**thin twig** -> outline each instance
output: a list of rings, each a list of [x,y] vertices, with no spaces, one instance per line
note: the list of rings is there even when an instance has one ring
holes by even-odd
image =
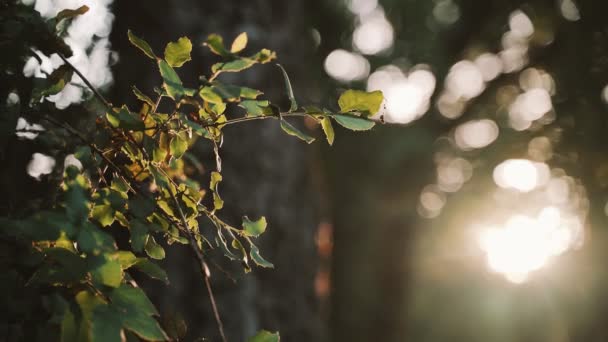
[[[197,243],[188,226],[187,220],[179,203],[173,191],[169,185],[167,189],[173,200],[174,201],[180,215],[181,220],[186,229],[186,234],[189,240],[192,249],[200,265],[200,270],[203,275],[209,296],[215,319],[217,323],[219,332],[223,342],[227,342],[227,339],[225,335],[223,325],[211,286],[210,279],[210,271],[208,266],[200,249],[198,248]]]

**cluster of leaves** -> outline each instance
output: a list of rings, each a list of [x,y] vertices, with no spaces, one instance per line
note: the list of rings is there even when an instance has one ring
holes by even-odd
[[[180,338],[184,329],[163,329],[156,319],[159,313],[129,273],[137,271],[169,284],[167,273],[154,261],[165,258],[165,246],[176,243],[189,245],[196,255],[203,277],[209,277],[204,255],[208,249],[220,248],[226,257],[239,261],[248,273],[252,266],[273,267],[272,263],[263,258],[254,241],[267,230],[265,217],[254,219],[244,216],[238,227],[228,223],[218,216],[224,205],[219,189],[223,180],[219,150],[225,127],[250,120],[275,119],[286,133],[309,143],[315,139],[291,124],[287,118],[309,117],[320,124],[329,144],[334,142],[333,121],[351,130],[369,130],[376,123],[368,118],[379,111],[383,98],[380,92],[369,93],[353,90],[344,91],[338,102],[340,111],[298,106],[286,72],[280,65],[291,107],[286,111],[264,99],[262,91],[218,81],[219,74],[240,72],[257,64],[269,63],[276,58],[275,52],[264,49],[251,55],[244,55],[248,36],[244,33],[235,38],[229,50],[219,35],[210,35],[204,44],[223,61],[212,65],[209,77],[202,76],[197,86],[186,86],[175,71],[191,59],[192,42],[185,36],[167,44],[162,58],[145,41],[128,31],[129,41],[157,65],[162,83],[152,96],[133,87],[133,92],[142,105],[135,112],[126,106],[115,107],[102,98],[106,112],[96,120],[97,132],[94,137],[85,136],[67,122],[55,117],[42,117],[48,130],[62,131],[77,142],[74,154],[80,165],[65,167],[59,194],[47,209],[22,217],[0,217],[0,241],[10,241],[11,250],[2,253],[2,266],[7,268],[0,278],[15,288],[4,293],[1,304],[17,317],[25,315],[22,296],[13,296],[21,290],[42,300],[48,327],[64,341],[166,340]],[[206,185],[190,178],[186,171],[192,146],[199,141],[206,141],[214,147],[216,163]],[[67,62],[32,88],[30,107],[35,108],[49,96],[60,92],[77,71]],[[45,23],[59,37],[64,30],[66,20],[87,12],[86,6],[75,10],[67,10]],[[279,336],[262,330],[252,341],[277,341]],[[213,237],[205,236],[199,231],[199,224],[210,223],[214,228]],[[62,48],[42,51],[69,57],[69,47],[59,44]],[[122,243],[113,232],[119,227],[128,233],[128,243]],[[241,116],[228,118],[232,108],[240,108]],[[172,110],[161,113],[161,103]]]

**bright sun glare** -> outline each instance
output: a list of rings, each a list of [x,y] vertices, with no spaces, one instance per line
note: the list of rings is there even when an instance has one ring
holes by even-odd
[[[573,222],[562,219],[562,214],[558,208],[549,206],[542,209],[536,218],[522,215],[515,215],[510,218],[502,226],[485,228],[480,232],[479,243],[482,250],[486,253],[488,266],[494,271],[503,274],[510,281],[517,283],[525,282],[530,272],[540,269],[553,257],[562,253],[568,249],[574,240],[573,232],[576,227],[572,227]]]

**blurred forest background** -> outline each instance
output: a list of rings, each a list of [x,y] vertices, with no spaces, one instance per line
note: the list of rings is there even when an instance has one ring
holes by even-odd
[[[378,119],[388,122],[360,135],[341,130],[333,148],[321,143],[307,145],[282,133],[273,122],[254,122],[227,129],[222,155],[226,181],[222,188],[229,220],[238,221],[242,212],[267,216],[270,225],[260,248],[276,269],[257,269],[246,275],[220,257],[214,258],[213,281],[229,340],[241,341],[259,329],[278,330],[285,341],[604,341],[608,339],[604,316],[608,313],[608,238],[606,234],[608,189],[608,112],[608,2],[587,0],[297,0],[213,1],[173,0],[127,1],[29,0],[41,13],[88,4],[94,19],[80,29],[94,42],[83,50],[91,58],[85,73],[115,103],[134,104],[131,84],[149,93],[159,80],[153,64],[142,63],[141,54],[129,44],[126,32],[130,28],[160,52],[165,43],[186,35],[194,41],[193,61],[184,67],[183,78],[192,83],[214,60],[200,44],[211,32],[223,35],[229,41],[245,30],[253,49],[265,47],[276,51],[291,78],[298,101],[335,109],[335,100],[345,87],[383,91],[386,103]],[[167,287],[142,281],[152,292],[162,314],[183,315],[189,323],[188,340],[204,335],[216,341],[216,327],[196,267],[186,248],[173,247],[164,262],[173,285]],[[250,86],[265,90],[269,98],[286,106],[282,77],[275,65],[257,67],[241,75]],[[200,147],[196,155],[205,164],[212,161],[213,151]],[[320,129],[312,124],[302,127],[314,133]]]

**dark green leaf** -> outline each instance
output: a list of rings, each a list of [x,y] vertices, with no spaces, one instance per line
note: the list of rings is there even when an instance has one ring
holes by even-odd
[[[137,98],[141,101],[146,103],[152,107],[156,106],[153,100],[141,92],[137,87],[133,86],[132,87],[133,92]]]
[[[341,114],[336,114],[331,116],[342,126],[351,130],[356,131],[363,131],[368,130],[375,126],[375,122],[371,120],[359,117],[353,115]]]
[[[160,280],[167,284],[169,283],[169,280],[167,274],[160,266],[149,260],[145,258],[139,258],[133,267],[149,276],[149,277]]]
[[[128,205],[131,212],[134,216],[142,219],[146,218],[153,213],[155,207],[155,203],[151,198],[145,197],[141,195],[137,195],[129,200]]]
[[[154,53],[152,49],[147,42],[140,38],[134,35],[131,31],[132,30],[128,30],[128,36],[129,40],[134,46],[138,48],[142,51],[149,57],[152,59],[158,59],[158,58]]]
[[[285,87],[287,92],[288,97],[290,101],[290,107],[289,112],[297,111],[298,107],[293,91],[289,77],[286,71],[283,67],[282,65],[278,64],[276,65],[280,68],[284,78],[285,83]]]
[[[313,142],[314,142],[315,138],[309,136],[302,132],[282,118],[280,121],[281,128],[288,134],[297,137],[302,140],[309,144]]]
[[[107,305],[99,305],[93,310],[90,325],[91,323],[91,330],[90,334],[91,338],[91,342],[121,342],[122,340],[121,335],[122,323],[118,312]]]
[[[186,91],[184,88],[181,80],[173,68],[164,60],[160,60],[158,63],[160,72],[162,77],[164,81],[163,86],[169,97],[170,97],[174,100],[178,101],[185,95]]]
[[[137,219],[130,222],[130,241],[133,251],[137,252],[141,252],[146,244],[148,237],[149,231],[145,223]]]
[[[126,312],[140,312],[146,315],[158,315],[158,312],[141,288],[137,288],[124,284],[110,292],[110,299],[114,307],[122,309]]]
[[[154,306],[140,288],[135,288],[124,284],[111,292],[110,297],[112,305],[117,311],[122,313],[122,323],[124,327],[134,332],[143,339],[155,341],[163,340],[167,340],[168,338],[161,328],[156,320],[152,316],[158,314]]]
[[[115,244],[114,238],[109,234],[103,231],[92,224],[86,224],[81,230],[78,236],[77,243],[80,250],[86,253],[91,254],[97,254],[108,251],[112,251],[116,249]]]
[[[180,67],[186,62],[191,60],[191,56],[192,44],[190,40],[186,37],[180,37],[177,42],[171,42],[166,45],[165,52],[165,59],[170,66],[175,67]]]
[[[274,265],[268,261],[263,258],[260,254],[258,247],[251,243],[250,248],[250,256],[253,261],[259,266],[267,268],[274,268]]]
[[[112,126],[117,128],[119,127],[127,130],[142,131],[145,129],[144,122],[139,118],[138,114],[132,113],[129,110],[125,105],[117,112],[109,112],[105,115],[108,121]]]

